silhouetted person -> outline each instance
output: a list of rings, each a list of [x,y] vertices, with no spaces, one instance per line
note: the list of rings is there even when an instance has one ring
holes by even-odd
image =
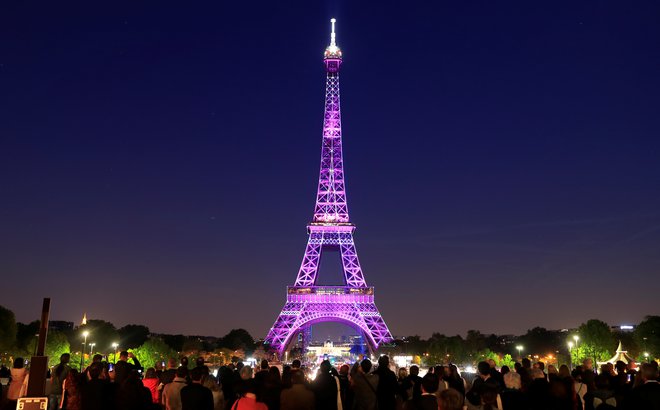
[[[377,374],[369,373],[372,366],[370,359],[363,359],[360,363],[352,377],[352,383],[354,395],[353,410],[373,410],[377,408],[378,401],[377,398],[377,389],[379,382]]]
[[[507,410],[527,410],[528,406],[526,396],[521,391],[521,375],[515,372],[510,372],[504,375],[505,388],[500,392],[503,408]]]
[[[121,351],[119,359],[115,365],[115,383],[121,385],[124,381],[128,379],[132,372],[137,372],[144,370],[141,366],[139,361],[135,355],[126,351]],[[133,361],[133,364],[129,363],[128,360],[130,357]]]
[[[305,378],[301,371],[291,373],[292,386],[289,388],[283,389],[280,396],[280,410],[315,410],[315,397],[313,392],[308,389],[305,384]]]
[[[660,385],[658,382],[658,368],[649,363],[645,363],[641,365],[639,374],[637,375],[640,379],[638,386],[632,389],[625,402],[624,407],[629,410],[637,409],[660,410]]]
[[[393,371],[389,369],[389,357],[386,355],[381,355],[378,360],[378,368],[373,372],[378,375],[379,381],[377,389],[378,403],[378,410],[394,410],[396,406],[396,397],[395,397],[398,386],[396,375]]]
[[[410,373],[407,378],[409,385],[412,389],[412,397],[406,397],[406,399],[418,399],[421,395],[421,385],[422,379],[419,375],[419,367],[416,365],[410,365]],[[408,386],[405,387],[408,388]]]
[[[200,366],[195,368],[190,372],[191,384],[183,387],[180,392],[181,398],[182,410],[213,410],[214,406],[213,397],[211,390],[203,386],[202,383],[204,375],[204,369]]]
[[[411,399],[404,403],[403,410],[437,410],[439,406],[438,402],[438,398],[435,393],[437,392],[439,384],[439,379],[437,375],[433,373],[427,373],[422,379],[421,387],[422,391],[420,397]]]
[[[331,373],[331,363],[325,359],[321,364],[316,377],[312,385],[315,396],[316,409],[323,410],[337,410],[337,397],[338,399],[337,381]]]
[[[115,410],[115,398],[118,385],[109,381],[106,377],[106,373],[101,363],[92,363],[88,368],[88,375],[90,379],[81,389],[81,402],[82,410]]]

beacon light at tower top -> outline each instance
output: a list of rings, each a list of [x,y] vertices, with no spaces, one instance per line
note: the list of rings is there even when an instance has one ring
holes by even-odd
[[[326,49],[324,53],[324,59],[342,59],[342,53],[340,49],[336,44],[336,38],[335,27],[336,19],[332,18],[331,21],[331,38],[330,45]]]

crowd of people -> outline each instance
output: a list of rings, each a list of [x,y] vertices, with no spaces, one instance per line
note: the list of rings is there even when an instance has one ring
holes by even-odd
[[[283,367],[272,366],[264,359],[256,370],[240,363],[219,368],[215,378],[201,357],[190,367],[187,358],[169,359],[166,368],[143,369],[138,359],[128,352],[122,352],[116,364],[107,364],[99,354],[84,371],[79,372],[69,366],[70,356],[63,354],[59,364],[50,370],[48,380],[49,409],[84,410],[409,410],[553,410],[660,409],[660,388],[657,362],[643,363],[639,369],[633,369],[623,362],[603,365],[597,373],[588,359],[571,371],[567,365],[557,367],[524,359],[512,369],[505,366],[497,370],[493,361],[479,362],[476,374],[460,374],[456,365],[430,367],[422,377],[417,365],[393,371],[388,356],[381,356],[375,365],[368,359],[335,367],[327,360],[323,361],[313,375],[297,360]],[[5,385],[1,410],[17,409],[17,400],[25,394],[29,376],[22,358],[15,358],[12,369],[0,368],[0,379]]]

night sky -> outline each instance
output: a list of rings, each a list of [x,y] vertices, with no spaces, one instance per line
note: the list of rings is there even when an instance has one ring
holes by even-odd
[[[52,297],[52,319],[80,322],[83,313],[117,324],[141,323],[157,332],[220,335],[240,326],[263,338],[285,302],[285,287],[294,283],[306,241],[306,224],[311,220],[318,176],[325,76],[321,55],[329,40],[329,18],[337,17],[337,40],[344,53],[341,80],[344,149],[349,209],[357,229],[355,238],[366,280],[376,288],[376,302],[394,335],[463,334],[467,329],[519,334],[536,325],[552,329],[574,327],[593,317],[612,324],[637,323],[647,314],[657,314],[660,249],[660,1],[583,1],[327,2],[315,1],[259,2],[1,2],[0,11],[0,304],[14,310],[20,322],[38,319],[42,297]],[[319,273],[321,284],[339,284],[339,256],[328,254]]]

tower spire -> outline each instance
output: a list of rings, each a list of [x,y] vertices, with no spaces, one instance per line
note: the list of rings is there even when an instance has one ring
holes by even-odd
[[[337,62],[333,64],[338,67],[342,57],[342,53],[340,49],[336,43],[336,38],[335,27],[336,19],[332,17],[331,21],[331,30],[330,45],[325,49],[324,58],[326,60],[332,60]]]
[[[331,40],[330,45],[331,47],[334,46],[336,47],[336,39],[335,26],[336,20],[337,19],[333,18],[329,21],[331,21]]]

